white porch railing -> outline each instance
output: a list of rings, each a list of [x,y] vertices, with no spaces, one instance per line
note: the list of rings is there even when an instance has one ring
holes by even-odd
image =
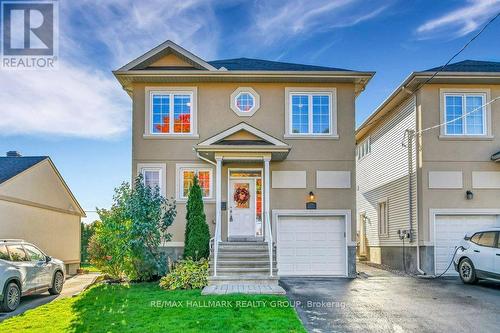
[[[214,276],[217,276],[217,268],[218,252],[219,244],[221,240],[221,232],[220,223],[216,223],[215,230],[215,236],[210,240],[210,244],[212,248],[213,254],[213,255],[214,271],[213,269]]]
[[[265,214],[265,240],[268,244],[269,259],[270,267],[270,276],[273,276],[273,240],[271,227],[271,223],[270,216],[268,211],[266,211]]]

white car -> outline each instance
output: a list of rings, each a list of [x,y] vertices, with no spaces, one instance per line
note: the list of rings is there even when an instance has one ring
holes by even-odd
[[[500,281],[500,228],[484,228],[466,234],[460,245],[454,258],[454,265],[456,270],[459,274],[462,281],[467,284],[471,284],[476,283],[478,279],[485,279],[489,280]]]
[[[22,296],[37,294],[48,292],[53,295],[59,294],[62,290],[65,279],[63,262],[46,255],[37,247],[22,240],[12,240],[0,239],[0,311],[8,312],[13,311],[19,306],[21,297]]]

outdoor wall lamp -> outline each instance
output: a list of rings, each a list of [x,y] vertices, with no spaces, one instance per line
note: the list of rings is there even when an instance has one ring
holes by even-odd
[[[313,192],[311,191],[310,190],[306,203],[306,209],[317,209],[316,198]]]
[[[466,193],[466,199],[468,200],[472,200],[473,198],[473,192],[469,190],[467,190]]]

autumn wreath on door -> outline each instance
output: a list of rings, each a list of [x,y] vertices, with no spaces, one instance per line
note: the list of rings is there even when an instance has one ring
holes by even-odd
[[[234,202],[237,204],[237,208],[249,208],[249,205],[250,193],[248,189],[248,184],[235,184],[235,189],[233,197]]]

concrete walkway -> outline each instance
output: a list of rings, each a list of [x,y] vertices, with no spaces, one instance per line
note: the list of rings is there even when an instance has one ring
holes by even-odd
[[[281,295],[285,295],[285,290],[281,287],[277,285],[269,285],[265,284],[261,285],[257,284],[224,284],[222,285],[214,285],[205,287],[202,291],[202,295],[211,295],[234,294],[262,294]]]
[[[76,275],[66,280],[60,295],[51,295],[47,292],[43,294],[23,297],[20,305],[15,311],[8,313],[0,312],[0,322],[6,319],[23,313],[28,310],[32,309],[50,302],[56,299],[71,297],[80,293],[93,283],[94,283],[99,275],[98,273],[88,273],[90,274]]]

